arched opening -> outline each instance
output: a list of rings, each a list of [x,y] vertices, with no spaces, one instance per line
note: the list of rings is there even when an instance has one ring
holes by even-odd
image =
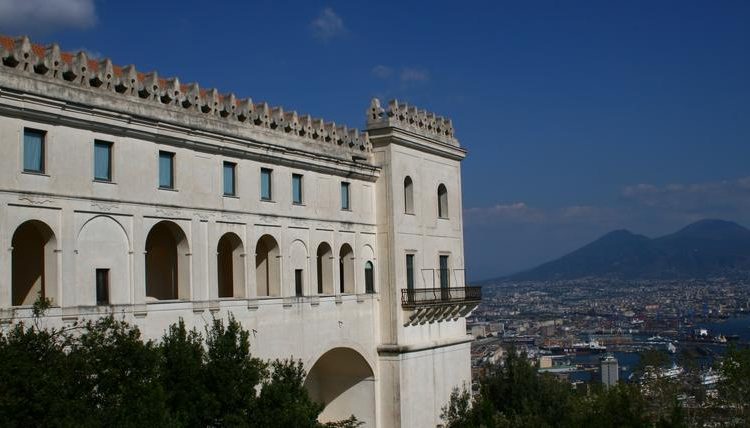
[[[333,275],[333,255],[332,250],[329,244],[323,242],[318,246],[316,259],[317,267],[317,294],[334,294]]]
[[[77,243],[76,265],[77,291],[76,302],[85,305],[95,305],[122,304],[131,302],[129,239],[121,224],[111,217],[99,215],[86,222],[79,233]]]
[[[365,270],[364,274],[365,280],[365,293],[375,293],[374,280],[374,269],[373,264],[370,260],[365,263]]]
[[[437,193],[438,199],[438,218],[448,218],[448,200],[447,189],[445,185],[441,183],[438,187]]]
[[[352,248],[349,244],[343,244],[340,250],[339,259],[339,279],[340,293],[355,293],[354,280],[354,256]]]
[[[346,419],[352,414],[366,426],[375,426],[375,385],[373,372],[370,366],[361,354],[349,348],[334,348],[320,357],[310,369],[304,384],[311,398],[325,406],[319,417],[319,421],[323,423]]]
[[[178,225],[170,221],[161,221],[152,227],[147,237],[146,244],[146,297],[150,300],[162,300],[189,299],[189,248],[185,234]]]
[[[256,246],[256,283],[258,296],[269,296],[276,297],[280,296],[280,250],[277,242],[271,235],[263,235],[259,240]]]
[[[244,253],[244,248],[241,240],[238,235],[231,233],[226,233],[220,238],[217,248],[218,293],[218,298],[244,297],[245,284],[245,272],[243,259]]]
[[[48,298],[54,300],[56,296],[55,280],[57,271],[56,240],[53,231],[41,221],[31,220],[20,225],[16,230],[12,238],[12,306],[31,305],[39,298]]]
[[[307,248],[303,241],[299,240],[295,240],[292,244],[289,253],[289,266],[291,267],[292,279],[292,285],[293,295],[300,297],[308,294],[306,281],[308,268],[308,255]]]
[[[413,187],[413,183],[412,179],[408,176],[404,180],[404,212],[408,214],[414,214],[414,204]]]

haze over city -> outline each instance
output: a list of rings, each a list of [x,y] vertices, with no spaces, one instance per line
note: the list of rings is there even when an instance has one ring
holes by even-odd
[[[55,42],[99,56],[104,53],[120,64],[136,63],[143,69],[250,97],[360,127],[367,98],[394,98],[449,115],[469,156],[462,166],[467,273],[472,281],[516,272],[567,253],[611,230],[624,228],[652,237],[664,235],[702,218],[719,218],[750,226],[750,103],[750,6],[747,2],[647,1],[616,3],[535,1],[518,3],[493,2],[421,4],[383,1],[374,3],[326,2],[230,2],[207,8],[205,2],[109,2],[88,0],[0,1],[0,33],[27,34],[40,42]]]

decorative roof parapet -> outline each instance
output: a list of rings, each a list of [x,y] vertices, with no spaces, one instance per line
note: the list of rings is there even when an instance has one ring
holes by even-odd
[[[367,130],[385,127],[395,127],[411,131],[417,134],[449,144],[459,146],[458,140],[455,138],[452,120],[424,110],[420,110],[405,103],[400,103],[396,100],[391,100],[388,104],[387,110],[382,107],[379,98],[373,98],[367,113]]]
[[[58,45],[43,46],[32,44],[28,37],[11,38],[0,35],[0,68],[11,68],[22,72],[44,76],[67,84],[135,98],[224,120],[238,122],[288,135],[292,135],[317,142],[339,146],[355,152],[370,152],[372,147],[367,134],[341,126],[292,111],[285,111],[280,107],[270,107],[265,103],[254,103],[250,98],[238,100],[234,94],[221,94],[215,89],[201,89],[197,83],[183,84],[176,78],[160,78],[156,72],[144,73],[138,72],[134,65],[116,66],[109,59],[97,60],[89,59],[84,52],[73,53],[61,52]]]

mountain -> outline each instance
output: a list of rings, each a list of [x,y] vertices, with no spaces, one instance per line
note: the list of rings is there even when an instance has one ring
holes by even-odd
[[[540,280],[573,279],[587,277],[605,277],[627,279],[666,279],[699,278],[750,273],[750,230],[732,222],[710,219],[695,222],[672,234],[653,239],[624,230],[612,231],[593,242],[560,258],[541,265],[533,269],[510,276],[511,280]]]

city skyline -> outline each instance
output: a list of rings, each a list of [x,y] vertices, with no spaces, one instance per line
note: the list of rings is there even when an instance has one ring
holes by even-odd
[[[360,128],[369,97],[394,98],[452,117],[459,137],[470,154],[463,167],[467,275],[474,280],[511,273],[555,258],[615,229],[625,228],[651,237],[666,234],[701,218],[719,218],[750,226],[749,120],[750,30],[745,24],[750,16],[750,6],[743,3],[634,2],[624,5],[558,4],[546,1],[524,4],[465,4],[462,9],[381,2],[372,5],[337,2],[231,4],[224,8],[206,8],[199,2],[118,4],[80,0],[0,2],[0,34],[28,34],[41,41],[61,43],[65,50],[84,49],[94,56],[105,54],[119,64],[137,63],[140,69],[226,91]]]

